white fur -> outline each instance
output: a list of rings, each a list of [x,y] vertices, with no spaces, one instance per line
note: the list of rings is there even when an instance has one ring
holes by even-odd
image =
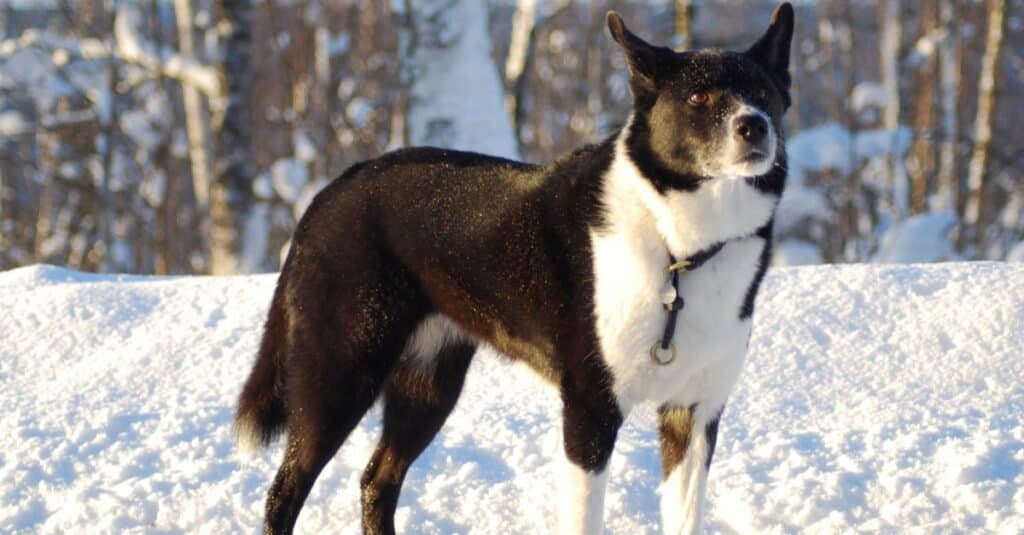
[[[751,235],[772,216],[777,197],[760,192],[739,178],[715,178],[694,192],[673,191],[662,196],[642,175],[627,155],[620,135],[614,161],[605,179],[604,201],[608,207],[609,228],[591,234],[595,274],[595,307],[598,335],[604,356],[612,372],[616,397],[628,407],[644,401],[664,402],[683,393],[681,388],[710,367],[724,367],[738,375],[752,322],[738,319],[742,303],[757,268],[763,240]],[[667,316],[659,299],[666,283],[669,250],[679,260],[726,239],[731,241],[701,268],[680,278],[679,288],[687,306],[680,312],[674,341],[678,358],[666,367],[656,364],[649,358],[650,347],[660,339]],[[713,385],[689,384],[689,396],[703,399],[724,397],[718,389],[730,390],[736,377],[724,377]]]
[[[704,410],[704,407],[698,407],[693,416],[691,439],[683,460],[670,473],[660,487],[663,534],[686,535],[703,533],[703,521],[706,509],[707,466],[706,462],[709,451],[709,445],[704,430],[708,421],[717,411]]]
[[[738,318],[744,299],[756,272],[764,240],[752,235],[771,218],[778,199],[747,184],[742,177],[716,177],[694,192],[674,191],[662,195],[644,178],[626,153],[623,133],[617,142],[615,159],[605,178],[603,199],[608,209],[608,227],[591,233],[595,276],[595,314],[600,347],[613,377],[613,390],[624,411],[640,402],[669,403],[683,408],[697,404],[694,431],[688,452],[663,485],[662,503],[665,533],[696,533],[703,523],[707,449],[704,427],[713,412],[722,407],[735,384],[743,364],[752,321]],[[678,356],[667,366],[653,362],[648,352],[661,337],[668,317],[659,299],[666,284],[669,252],[681,260],[720,241],[732,240],[715,256],[698,269],[680,276],[679,291],[687,303],[680,313],[673,341]]]
[[[244,419],[236,422],[234,430],[235,434],[236,448],[237,452],[244,458],[255,458],[264,447],[259,431],[250,419]]]
[[[563,472],[561,479],[560,498],[557,535],[582,535],[599,534],[603,532],[603,521],[604,499],[608,472],[607,467],[603,471],[595,473],[586,471],[566,458],[562,464]]]
[[[436,357],[438,353],[444,346],[466,338],[466,334],[448,317],[439,313],[435,313],[424,318],[407,341],[401,357],[402,361],[424,370],[431,370],[436,362]]]

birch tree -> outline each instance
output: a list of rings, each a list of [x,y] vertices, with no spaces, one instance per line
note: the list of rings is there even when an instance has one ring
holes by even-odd
[[[692,30],[692,0],[674,0],[674,44],[677,49],[684,50],[688,50],[693,47]]]
[[[210,207],[211,228],[210,233],[210,271],[216,275],[258,269],[262,266],[240,266],[243,231],[247,223],[252,202],[251,181],[255,174],[251,149],[250,100],[251,95],[249,66],[251,39],[251,25],[252,9],[249,0],[219,0],[217,4],[218,25],[223,29],[223,76],[226,88],[227,103],[217,133],[219,159],[216,180],[211,184]]]
[[[955,0],[940,0],[939,11],[940,23],[945,30],[938,49],[940,78],[941,140],[938,167],[935,201],[931,207],[933,211],[954,210],[956,200],[957,182],[956,175],[958,123],[958,113],[957,102],[959,97],[960,69],[956,43],[957,27],[955,23],[956,13]]]
[[[112,266],[111,249],[114,237],[112,228],[114,213],[110,192],[111,176],[113,172],[114,137],[118,120],[118,93],[117,84],[119,77],[119,61],[117,54],[111,53],[108,58],[107,69],[107,84],[104,104],[100,106],[102,129],[101,147],[102,159],[102,175],[99,187],[100,210],[98,217],[99,237],[94,250],[98,259],[98,266],[101,271],[109,271]],[[116,0],[106,0],[104,6],[110,17],[110,27],[114,28],[117,22],[118,13]],[[113,50],[117,48],[117,39],[112,34],[108,40],[108,46]]]
[[[888,190],[891,201],[891,211],[896,220],[902,219],[908,212],[908,191],[907,174],[902,155],[895,149],[898,145],[901,109],[900,86],[900,66],[901,44],[903,30],[901,19],[901,0],[884,0],[882,15],[882,34],[879,48],[882,80],[887,94],[887,100],[884,112],[883,125],[890,132],[892,149],[887,170]]]
[[[917,58],[906,63],[912,70],[916,63],[917,72],[912,74],[911,98],[908,103],[908,113],[912,114],[911,120],[916,134],[913,143],[913,164],[912,171],[908,172],[910,184],[910,212],[915,214],[926,213],[929,182],[935,174],[936,148],[936,137],[933,125],[936,121],[935,112],[936,81],[938,77],[936,55],[937,43],[941,38],[942,30],[937,21],[937,6],[940,0],[927,0],[918,15],[920,37],[915,45]]]
[[[521,129],[524,118],[524,103],[526,88],[527,76],[535,48],[537,17],[537,0],[518,0],[513,18],[510,36],[509,50],[505,64],[504,74],[507,91],[505,102],[506,107],[511,118],[517,145],[517,150],[522,151],[522,136]]]
[[[193,188],[198,210],[202,213],[206,213],[210,188],[207,123],[207,116],[203,101],[199,90],[193,84],[182,84],[182,94]],[[174,5],[179,51],[186,58],[195,59],[195,48],[193,32],[193,23],[192,0],[175,0]]]
[[[496,66],[490,56],[491,44],[488,28],[487,3],[476,0],[405,0],[401,38],[406,55],[403,75],[408,85],[408,108],[406,126],[410,144],[436,146],[481,152],[511,158],[518,158],[518,149],[510,121],[503,105],[502,86]]]
[[[985,247],[985,232],[980,228],[985,222],[983,218],[984,204],[985,177],[992,137],[992,124],[996,98],[995,91],[998,62],[1005,28],[1006,0],[992,0],[989,7],[985,51],[981,61],[981,68],[978,86],[978,102],[974,128],[974,146],[968,169],[968,189],[964,215],[968,240],[974,241],[982,253]]]

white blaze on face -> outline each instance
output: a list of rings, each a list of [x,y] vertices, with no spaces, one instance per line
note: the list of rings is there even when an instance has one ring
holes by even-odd
[[[708,173],[714,176],[742,178],[760,176],[768,173],[774,164],[777,151],[778,137],[769,116],[759,108],[743,103],[724,121],[725,135],[726,142],[716,161],[712,163],[712,169],[718,172]],[[760,159],[743,161],[750,151],[750,147],[739,140],[733,131],[736,118],[751,115],[760,117],[768,124],[768,131],[764,144],[766,155]]]

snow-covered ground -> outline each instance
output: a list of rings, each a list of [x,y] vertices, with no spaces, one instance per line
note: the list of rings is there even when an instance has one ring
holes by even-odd
[[[852,532],[1021,533],[1024,526],[1024,264],[980,263],[902,266],[856,265],[774,269],[768,276],[759,302],[748,364],[725,415],[710,485],[711,530],[728,533]],[[251,363],[274,280],[271,275],[218,278],[196,277],[166,279],[88,275],[51,267],[26,267],[0,275],[0,533],[256,533],[263,499],[281,451],[279,445],[251,460],[234,453],[230,426],[234,400]],[[524,370],[481,354],[474,364],[463,397],[441,435],[412,469],[396,517],[406,533],[546,533],[553,516],[559,416],[556,396]],[[613,456],[606,518],[609,533],[638,534],[657,531],[658,456],[651,409],[631,415]],[[359,475],[377,437],[379,416],[372,412],[321,476],[299,520],[299,533],[357,533]]]

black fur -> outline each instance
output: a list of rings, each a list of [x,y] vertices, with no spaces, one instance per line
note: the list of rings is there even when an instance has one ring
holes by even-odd
[[[722,410],[721,410],[705,425],[705,439],[708,445],[707,456],[705,463],[705,468],[709,470],[713,457],[717,442],[717,437]]]
[[[601,171],[609,166],[612,152],[609,142],[579,150],[545,169],[471,153],[426,148],[401,150],[355,167],[319,193],[299,224],[276,293],[258,361],[239,401],[238,418],[256,426],[266,440],[279,428],[278,407],[286,408],[289,444],[279,472],[268,495],[266,529],[270,533],[289,533],[316,476],[379,394],[402,383],[391,378],[411,373],[397,363],[406,339],[428,314],[443,312],[476,340],[485,340],[511,358],[521,359],[562,387],[566,413],[574,415],[565,428],[567,452],[582,465],[598,470],[607,462],[622,416],[610,395],[593,399],[592,386],[612,384],[602,359],[590,358],[598,349],[592,321],[593,277],[587,233],[603,221],[597,195]],[[416,447],[394,453],[386,471],[371,463],[364,481],[364,530],[388,533],[400,478],[422,448]],[[438,387],[456,395],[466,368],[445,367]],[[422,436],[424,447],[448,414],[440,409]],[[402,417],[398,408],[385,411],[385,430],[397,426],[389,420]],[[390,443],[386,432],[381,447]]]
[[[604,177],[614,159],[617,133],[600,143],[588,146],[543,167],[467,152],[430,148],[403,149],[354,165],[317,195],[298,225],[273,298],[256,362],[240,397],[235,421],[264,445],[286,428],[288,445],[266,501],[265,533],[290,533],[316,477],[375,400],[384,395],[383,435],[362,477],[363,530],[368,533],[392,533],[394,511],[407,469],[440,429],[456,402],[477,342],[485,342],[509,357],[527,363],[561,390],[566,457],[587,472],[605,469],[624,417],[612,392],[613,378],[601,354],[595,325],[592,232],[604,230],[608,218],[601,198]],[[698,163],[717,151],[724,113],[746,103],[765,109],[781,136],[781,116],[788,103],[788,40],[792,32],[791,8],[786,4],[767,33],[749,52],[676,52],[649,45],[630,33],[617,15],[609,14],[609,30],[629,56],[634,108],[626,149],[658,192],[695,190],[712,177],[700,175]],[[401,357],[411,334],[432,314],[443,314],[466,336],[446,342],[424,365]],[[681,461],[690,438],[693,409],[662,409],[662,448],[666,469]],[[781,148],[771,172],[749,180],[764,193],[780,195],[785,180],[785,160]],[[766,239],[759,269],[739,314],[748,317],[770,253],[771,222],[757,233]],[[686,102],[694,92],[708,93],[707,103],[697,107]],[[718,417],[704,431],[713,450]],[[763,140],[739,133],[752,147]]]
[[[361,481],[363,515],[362,524],[366,534],[390,533],[394,531],[393,518],[403,480],[410,465],[422,452],[441,428],[448,415],[454,407],[463,386],[463,380],[476,348],[472,343],[459,343],[442,349],[437,356],[437,368],[428,376],[417,370],[397,369],[388,380],[384,395],[384,426],[381,439],[364,471]]]
[[[758,260],[758,267],[745,295],[744,300],[739,315],[741,319],[751,318],[753,314],[756,297],[771,260],[772,245],[773,241],[772,232],[772,226],[773,222],[769,220],[769,223],[758,230],[755,235],[763,239],[764,243],[761,253]]]

